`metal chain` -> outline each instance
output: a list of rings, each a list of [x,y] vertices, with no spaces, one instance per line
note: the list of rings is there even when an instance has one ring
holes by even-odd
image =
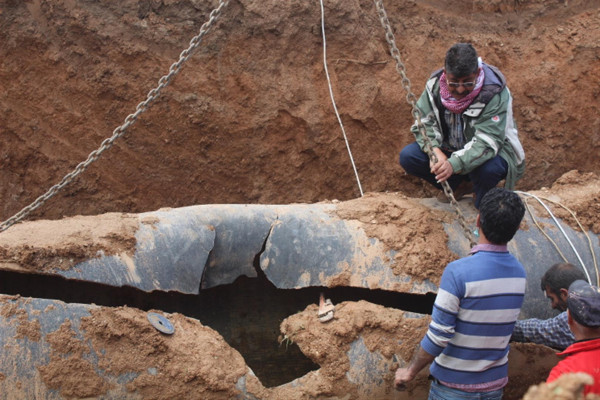
[[[431,162],[435,164],[438,161],[433,149],[432,143],[426,132],[426,129],[421,120],[422,116],[421,112],[417,106],[417,99],[411,90],[411,84],[406,74],[406,69],[400,58],[400,53],[396,45],[394,35],[385,10],[383,4],[383,0],[374,0],[381,23],[385,31],[385,37],[390,49],[391,56],[396,62],[396,69],[400,74],[402,78],[402,85],[407,94],[406,95],[407,102],[413,107],[411,113],[417,124],[418,130],[425,143],[425,151]],[[451,188],[447,181],[441,182],[444,193],[447,197],[458,215],[458,220],[472,246],[476,244],[471,231],[468,227],[466,220],[454,196]]]
[[[134,124],[140,115],[152,106],[151,105],[159,96],[162,89],[169,85],[171,81],[179,72],[182,66],[188,59],[196,48],[200,45],[202,39],[218,19],[223,8],[227,5],[229,0],[220,0],[219,6],[210,13],[209,20],[204,23],[201,27],[198,35],[193,37],[190,41],[189,47],[181,52],[179,60],[171,65],[168,74],[161,77],[158,82],[158,86],[148,92],[146,100],[137,105],[135,113],[129,115],[125,118],[124,123],[115,129],[112,136],[104,140],[101,144],[99,148],[90,153],[87,159],[83,162],[79,163],[75,169],[64,177],[59,183],[53,186],[44,194],[39,197],[32,203],[10,218],[0,224],[0,233],[27,217],[33,211],[42,205],[64,187],[70,183],[79,175],[86,170],[89,165],[98,159],[103,152],[111,148],[115,141],[126,133],[127,129]]]

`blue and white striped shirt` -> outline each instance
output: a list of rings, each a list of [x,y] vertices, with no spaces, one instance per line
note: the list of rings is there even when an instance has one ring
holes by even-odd
[[[506,246],[490,245],[478,245],[473,248],[472,255],[450,263],[444,270],[432,314],[432,320],[427,333],[421,342],[422,348],[428,353],[436,357],[430,368],[431,374],[440,381],[462,385],[472,385],[490,382],[505,378],[508,372],[508,361],[509,341],[523,302],[526,285],[526,272],[518,260],[509,253]]]

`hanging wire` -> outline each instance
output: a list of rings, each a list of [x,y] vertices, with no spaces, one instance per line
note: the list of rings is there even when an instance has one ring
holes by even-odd
[[[338,111],[335,101],[332,87],[327,65],[326,38],[325,33],[324,10],[323,4],[323,0],[320,0],[321,14],[321,28],[323,40],[323,61],[329,89],[330,96],[337,119],[341,128],[348,152],[352,165],[356,178],[361,197],[364,195],[355,163],[354,161],[345,130]]]
[[[529,198],[525,198],[525,205],[528,212],[533,222],[543,235],[552,243],[564,262],[568,262],[567,258],[566,257],[562,252],[556,242],[548,235],[544,229],[539,223],[535,217],[529,205]]]
[[[558,220],[544,202],[544,200],[557,204],[569,211],[574,218],[583,233],[587,238],[589,243],[596,274],[596,283],[600,283],[600,276],[592,243],[584,228],[579,222],[577,218],[573,212],[563,205],[554,201],[525,192],[519,191],[514,192],[532,198],[533,198],[541,204],[551,217],[569,244],[581,265],[586,275],[588,282],[592,284],[591,278],[584,263],[575,247]],[[565,261],[567,260],[559,249],[555,242],[550,239]],[[540,230],[545,234],[541,227],[537,223],[533,217],[533,215],[530,210],[532,218]],[[545,236],[549,238],[548,235]]]

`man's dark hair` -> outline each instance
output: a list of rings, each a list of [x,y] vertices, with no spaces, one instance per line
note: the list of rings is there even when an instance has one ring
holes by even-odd
[[[493,188],[484,195],[481,201],[479,209],[480,223],[481,230],[487,239],[494,244],[504,244],[511,240],[519,228],[521,222],[524,215],[525,209],[523,202],[515,192],[502,188]]]
[[[476,51],[470,43],[456,43],[447,51],[445,61],[445,69],[447,74],[451,74],[458,78],[468,76],[478,71],[478,56]]]
[[[541,287],[542,291],[545,291],[547,286],[556,296],[560,293],[560,289],[568,289],[571,284],[576,280],[587,280],[582,270],[569,263],[557,263],[550,267],[541,278]]]

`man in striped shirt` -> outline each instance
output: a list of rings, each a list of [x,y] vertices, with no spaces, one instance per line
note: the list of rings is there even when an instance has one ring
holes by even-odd
[[[509,341],[523,302],[526,285],[526,272],[520,262],[507,251],[507,244],[517,232],[524,214],[524,206],[518,195],[511,191],[501,188],[495,188],[486,193],[481,201],[477,221],[479,236],[478,244],[472,248],[470,255],[450,263],[443,272],[428,331],[408,366],[397,370],[395,381],[397,388],[413,379],[420,370],[430,363],[430,373],[433,378],[428,399],[483,399],[490,400],[501,399],[504,387],[508,381],[508,363]]]

